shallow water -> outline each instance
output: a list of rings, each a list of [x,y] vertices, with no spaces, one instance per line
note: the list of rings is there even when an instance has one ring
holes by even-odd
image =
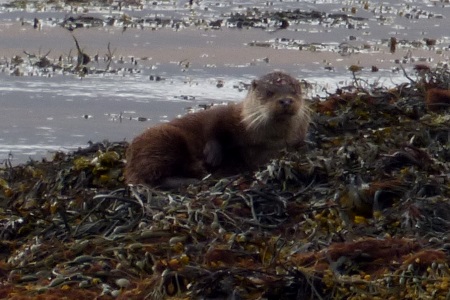
[[[14,164],[48,155],[48,151],[71,150],[86,145],[88,141],[116,140],[130,140],[145,128],[185,113],[187,108],[207,103],[240,100],[246,95],[241,83],[248,83],[254,78],[274,69],[282,69],[312,84],[307,96],[333,92],[336,87],[351,84],[353,78],[347,68],[352,64],[364,67],[358,76],[368,81],[388,85],[406,81],[398,66],[400,61],[409,72],[415,63],[424,63],[431,66],[448,61],[450,39],[448,35],[450,3],[434,1],[391,1],[375,2],[343,1],[249,1],[195,1],[193,6],[186,5],[187,1],[148,1],[139,6],[123,7],[121,11],[97,5],[83,7],[50,5],[37,8],[31,4],[19,9],[7,5],[0,9],[0,115],[0,162],[12,154]],[[317,11],[326,15],[322,18],[291,21],[286,29],[279,30],[274,20],[259,24],[260,28],[249,27],[235,28],[235,23],[223,21],[220,29],[211,29],[210,22],[229,19],[230,12],[250,15],[255,6],[262,11],[284,11],[298,8],[306,12]],[[88,65],[94,72],[83,77],[69,72],[45,70],[32,65],[36,60],[32,55],[42,56],[50,51],[47,57],[54,62],[61,58],[67,65],[77,55],[72,33],[77,38],[82,49],[92,57],[98,53],[99,60]],[[87,16],[116,19],[114,26],[107,25],[77,29],[71,32],[59,25],[67,16],[80,16],[84,12]],[[104,69],[108,43],[114,55],[110,68],[112,72],[96,72]],[[124,28],[123,20],[145,20],[141,26]],[[390,53],[388,41],[393,36],[400,41],[395,53]],[[18,67],[13,67],[11,60],[16,54],[26,61]],[[155,17],[172,21],[166,26],[155,23]],[[436,44],[427,46],[423,38],[436,39]],[[352,18],[334,18],[329,14],[344,14]],[[33,18],[40,19],[39,28],[33,28]],[[371,72],[371,66],[376,66],[381,70],[375,73]],[[0,4],[11,4],[11,1],[0,1]]]

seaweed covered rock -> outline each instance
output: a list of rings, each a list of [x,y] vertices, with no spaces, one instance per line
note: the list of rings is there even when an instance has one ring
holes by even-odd
[[[162,299],[171,298],[194,299],[293,299],[306,298],[329,299],[418,299],[447,297],[449,284],[450,174],[450,121],[446,97],[440,99],[439,106],[430,107],[430,89],[444,90],[449,82],[447,69],[427,70],[419,75],[419,79],[393,88],[365,87],[357,80],[352,87],[344,87],[325,99],[317,99],[311,105],[314,115],[309,143],[296,153],[286,153],[255,173],[214,180],[209,178],[175,192],[166,192],[141,185],[125,186],[122,173],[126,143],[96,144],[71,154],[58,154],[52,162],[32,162],[16,167],[6,166],[0,170],[1,233],[0,298],[21,299],[130,299]]]

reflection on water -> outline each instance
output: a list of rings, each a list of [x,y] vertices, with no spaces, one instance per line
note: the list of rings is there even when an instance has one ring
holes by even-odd
[[[334,1],[248,1],[195,1],[191,7],[185,1],[145,1],[139,6],[122,6],[120,11],[115,1],[111,6],[87,6],[82,9],[53,3],[38,8],[33,1],[18,9],[10,4],[0,7],[0,32],[2,39],[0,46],[0,161],[13,154],[15,163],[23,162],[31,156],[36,159],[53,150],[71,150],[84,145],[89,141],[116,140],[130,140],[147,126],[170,119],[186,112],[186,108],[212,102],[235,101],[244,98],[243,86],[254,78],[274,69],[282,69],[313,84],[308,95],[321,95],[353,82],[348,68],[351,64],[365,67],[358,75],[368,81],[388,85],[406,81],[398,65],[402,63],[408,71],[416,63],[436,64],[448,61],[448,27],[449,3],[433,1],[340,2]],[[108,52],[114,56],[108,72],[81,77],[56,68],[44,70],[35,66],[40,56],[47,54],[52,63],[74,67],[77,55],[72,33],[76,36],[83,50],[92,57],[100,58],[87,66],[92,70],[104,70],[107,65],[105,58]],[[70,16],[90,16],[106,21],[102,26],[76,29],[71,33],[59,25]],[[281,18],[289,19],[289,25],[281,31],[279,19],[259,19],[260,11],[283,11]],[[236,15],[258,19],[258,26],[237,28]],[[392,36],[398,40],[397,52],[390,53],[389,41]],[[293,19],[288,18],[287,10],[301,16],[305,11],[309,17]],[[39,28],[33,28],[34,18],[39,20]],[[124,28],[126,22],[140,26]],[[376,66],[380,72],[372,73],[371,66]],[[13,1],[0,1],[0,4],[9,4]],[[20,57],[23,63],[15,66]],[[427,39],[435,41],[427,46]]]

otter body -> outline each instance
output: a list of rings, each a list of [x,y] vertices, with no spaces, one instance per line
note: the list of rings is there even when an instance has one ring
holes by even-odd
[[[152,127],[134,139],[127,150],[127,160],[125,175],[127,183],[140,183],[170,187],[200,179],[210,173],[218,175],[229,175],[255,169],[266,162],[284,148],[302,144],[309,125],[309,114],[301,95],[300,82],[289,75],[281,72],[273,72],[253,81],[245,99],[240,103],[214,107],[200,112],[193,113],[167,123]]]
[[[425,99],[427,107],[432,111],[438,111],[446,109],[450,106],[450,90],[437,88],[430,88],[426,93]]]

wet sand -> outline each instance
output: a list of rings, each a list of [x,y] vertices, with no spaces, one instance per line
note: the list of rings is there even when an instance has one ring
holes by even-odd
[[[202,66],[214,65],[235,66],[257,63],[264,59],[269,59],[271,65],[289,69],[293,66],[322,68],[328,66],[344,68],[354,64],[369,68],[374,65],[380,68],[390,68],[395,66],[395,60],[401,60],[406,57],[414,57],[416,62],[431,63],[446,62],[449,58],[450,52],[448,48],[440,49],[436,47],[425,48],[399,47],[395,53],[391,53],[387,44],[376,44],[356,42],[352,43],[344,43],[356,48],[366,44],[368,48],[365,52],[348,50],[345,54],[334,52],[332,48],[337,48],[338,43],[321,43],[329,46],[330,51],[320,49],[309,51],[297,51],[289,49],[250,46],[250,43],[293,38],[300,34],[283,31],[272,33],[261,30],[249,29],[240,30],[234,29],[206,30],[195,28],[186,28],[180,31],[176,31],[169,29],[162,29],[154,31],[130,28],[123,32],[121,28],[107,27],[102,28],[80,29],[73,33],[78,40],[84,51],[92,56],[96,54],[103,55],[107,53],[107,45],[110,43],[116,57],[128,60],[132,57],[140,59],[143,64],[167,64],[187,61],[195,65]],[[55,58],[75,53],[75,46],[70,32],[60,26],[44,27],[39,30],[17,24],[10,25],[0,24],[0,32],[2,36],[2,45],[0,49],[0,57],[11,57],[15,55],[23,55],[23,51],[34,54],[50,52],[49,56]]]

